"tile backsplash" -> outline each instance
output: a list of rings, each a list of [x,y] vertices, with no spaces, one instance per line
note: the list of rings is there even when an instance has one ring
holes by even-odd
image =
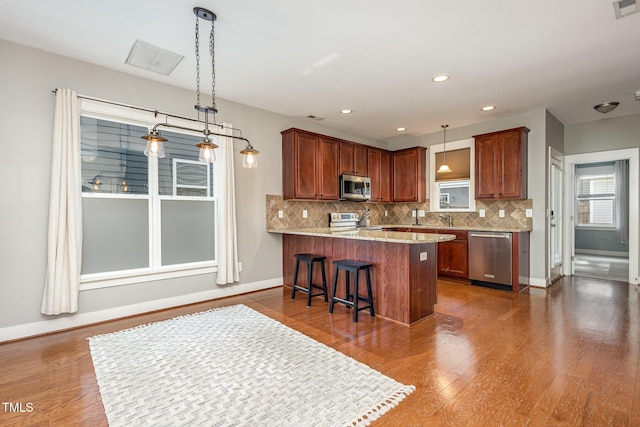
[[[371,209],[371,225],[382,224],[394,225],[399,224],[415,224],[415,218],[411,213],[416,209],[424,210],[426,214],[424,218],[419,218],[419,225],[446,226],[444,221],[438,218],[438,212],[429,212],[429,202],[421,203],[391,203],[387,204],[362,202],[285,200],[279,195],[266,195],[266,225],[267,229],[328,227],[329,221],[329,212],[356,212],[361,214],[366,209]],[[454,226],[475,227],[499,227],[531,229],[532,225],[532,218],[526,217],[526,209],[533,209],[533,200],[520,200],[476,201],[476,212],[451,212]],[[480,217],[478,213],[481,209],[485,209],[485,217]],[[281,210],[284,218],[279,218],[277,213]],[[499,216],[500,210],[504,210],[504,217]],[[303,218],[303,211],[307,211],[307,217]]]

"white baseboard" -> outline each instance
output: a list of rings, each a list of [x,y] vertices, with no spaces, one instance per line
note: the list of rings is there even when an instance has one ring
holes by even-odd
[[[575,252],[577,254],[593,255],[600,256],[607,256],[625,258],[629,258],[629,253],[627,252],[600,250],[580,249],[576,249]]]
[[[537,278],[531,277],[529,278],[531,287],[542,288],[547,288],[550,284],[548,280],[544,278]]]
[[[30,323],[0,328],[0,342],[12,340],[64,330],[115,319],[194,303],[231,296],[277,287],[283,285],[283,277],[236,285],[220,286],[212,290],[151,301],[103,310],[73,315]]]

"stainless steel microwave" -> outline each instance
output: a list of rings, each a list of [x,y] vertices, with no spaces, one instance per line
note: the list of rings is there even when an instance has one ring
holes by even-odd
[[[344,174],[340,176],[340,197],[342,200],[361,201],[368,201],[371,197],[371,178],[351,175],[344,175]]]

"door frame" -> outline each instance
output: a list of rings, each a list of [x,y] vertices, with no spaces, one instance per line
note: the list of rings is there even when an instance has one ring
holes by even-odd
[[[547,255],[548,281],[547,286],[559,278],[564,274],[565,264],[565,248],[564,230],[565,226],[564,219],[566,213],[564,204],[561,200],[556,215],[556,224],[560,229],[558,234],[560,239],[560,258],[561,268],[560,275],[556,277],[552,276],[554,264],[553,255],[553,243],[552,234],[555,232],[551,222],[552,220],[551,212],[552,202],[552,195],[556,193],[552,188],[554,180],[552,176],[553,170],[552,165],[559,165],[560,170],[563,175],[559,182],[561,199],[565,191],[564,169],[565,165],[563,153],[550,146],[549,145],[548,162],[548,197],[547,204],[548,208],[547,223]]]
[[[639,237],[639,204],[640,194],[638,190],[640,174],[639,175],[640,148],[632,148],[616,150],[570,155],[565,155],[565,168],[563,172],[565,190],[563,227],[564,231],[563,240],[563,261],[570,261],[563,263],[563,275],[574,275],[575,238],[574,211],[573,205],[576,197],[574,181],[575,177],[575,166],[579,164],[628,159],[629,163],[629,283],[638,285],[638,277],[639,251],[638,247]]]

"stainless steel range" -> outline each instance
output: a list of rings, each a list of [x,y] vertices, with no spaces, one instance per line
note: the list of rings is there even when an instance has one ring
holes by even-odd
[[[329,218],[330,221],[329,225],[332,230],[339,231],[343,230],[356,229],[360,221],[360,217],[358,213],[352,212],[343,213],[339,212],[334,213],[329,213]]]

